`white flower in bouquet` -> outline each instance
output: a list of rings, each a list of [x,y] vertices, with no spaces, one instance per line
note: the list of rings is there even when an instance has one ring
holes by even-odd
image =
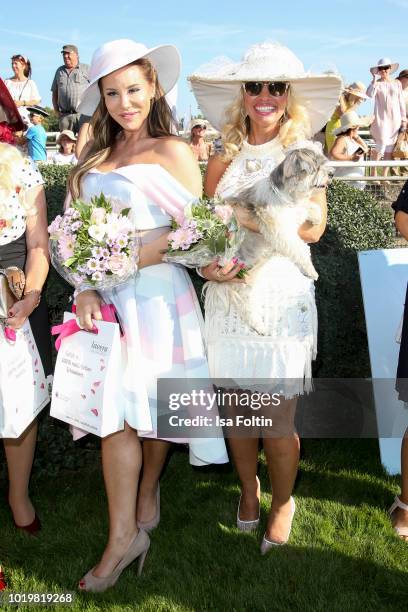
[[[99,225],[92,224],[94,225],[89,226],[88,231],[89,236],[98,242],[102,242],[104,238],[107,233],[107,225],[103,224]]]

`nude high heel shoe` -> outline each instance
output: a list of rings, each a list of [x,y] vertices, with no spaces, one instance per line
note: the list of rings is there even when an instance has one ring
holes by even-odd
[[[258,515],[257,519],[251,520],[244,520],[240,519],[240,506],[242,494],[240,495],[238,506],[236,523],[237,521],[237,528],[242,531],[255,531],[259,525],[260,515],[260,503],[258,506]],[[259,480],[257,476],[256,479],[259,487]]]
[[[156,513],[154,517],[149,521],[137,521],[137,526],[147,532],[150,532],[157,527],[160,521],[160,484],[158,484],[156,495]]]
[[[122,559],[110,575],[106,577],[98,577],[93,574],[93,568],[83,577],[79,583],[79,589],[88,592],[102,592],[115,585],[121,574],[125,568],[138,558],[138,565],[137,576],[141,575],[145,559],[150,546],[150,540],[148,534],[141,528],[130,544],[127,551]]]
[[[272,541],[267,539],[264,533],[263,539],[261,543],[260,550],[262,555],[264,555],[274,546],[280,546],[285,545],[288,541],[290,536],[292,525],[294,514],[295,514],[296,506],[294,498],[291,495],[290,499],[291,503],[291,519],[290,523],[289,532],[286,540],[280,542]]]

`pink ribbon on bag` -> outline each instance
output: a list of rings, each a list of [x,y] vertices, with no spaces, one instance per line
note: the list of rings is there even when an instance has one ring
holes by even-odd
[[[112,304],[102,304],[100,309],[102,316],[102,320],[106,322],[110,322],[114,323],[119,324],[120,336],[123,337],[124,335],[117,313],[115,306]],[[72,309],[72,313],[76,314],[76,306],[77,305],[73,304]]]
[[[15,330],[9,327],[5,327],[4,330],[4,332],[5,338],[11,342],[15,342],[16,340],[16,334]]]
[[[63,339],[70,336],[77,332],[82,330],[78,325],[75,319],[70,320],[66,322],[51,328],[51,334],[55,335],[59,334],[55,342],[55,347],[58,352]],[[99,333],[95,325],[92,330],[88,330],[92,333]]]
[[[59,325],[52,327],[51,334],[55,335],[59,334],[55,342],[55,346],[57,351],[59,350],[62,340],[67,337],[82,330],[81,329],[74,318]],[[116,309],[113,304],[103,304],[100,309],[102,316],[102,320],[106,322],[118,323],[116,315]],[[92,333],[98,334],[98,330],[95,325],[92,330],[86,330]],[[72,311],[75,315],[76,312],[76,306],[72,305]],[[121,337],[123,333],[121,329]]]

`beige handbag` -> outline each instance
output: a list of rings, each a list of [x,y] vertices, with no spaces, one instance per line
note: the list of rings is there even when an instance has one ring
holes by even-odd
[[[399,135],[395,144],[394,148],[392,152],[392,159],[399,159],[404,160],[408,159],[408,132],[403,132],[399,134]]]
[[[0,321],[9,317],[9,311],[16,301],[20,300],[23,295],[25,284],[25,276],[23,271],[16,267],[12,266],[4,269],[0,269]]]

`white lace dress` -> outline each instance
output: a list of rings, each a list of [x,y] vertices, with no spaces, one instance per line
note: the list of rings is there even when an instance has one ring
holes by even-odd
[[[205,336],[207,345],[210,374],[215,378],[241,379],[245,388],[260,389],[272,389],[282,391],[285,397],[291,397],[311,388],[311,363],[316,355],[317,319],[313,281],[304,275],[289,258],[273,254],[258,271],[257,284],[261,287],[251,308],[257,310],[264,331],[262,335],[246,322],[243,312],[243,306],[251,297],[247,286],[228,283],[209,282],[206,289],[205,314]],[[240,152],[233,160],[217,185],[216,196],[223,198],[237,194],[260,179],[267,176],[284,157],[284,151],[278,138],[262,145],[254,146],[244,141]],[[235,291],[237,298],[231,299]],[[268,379],[261,383],[260,379]]]

